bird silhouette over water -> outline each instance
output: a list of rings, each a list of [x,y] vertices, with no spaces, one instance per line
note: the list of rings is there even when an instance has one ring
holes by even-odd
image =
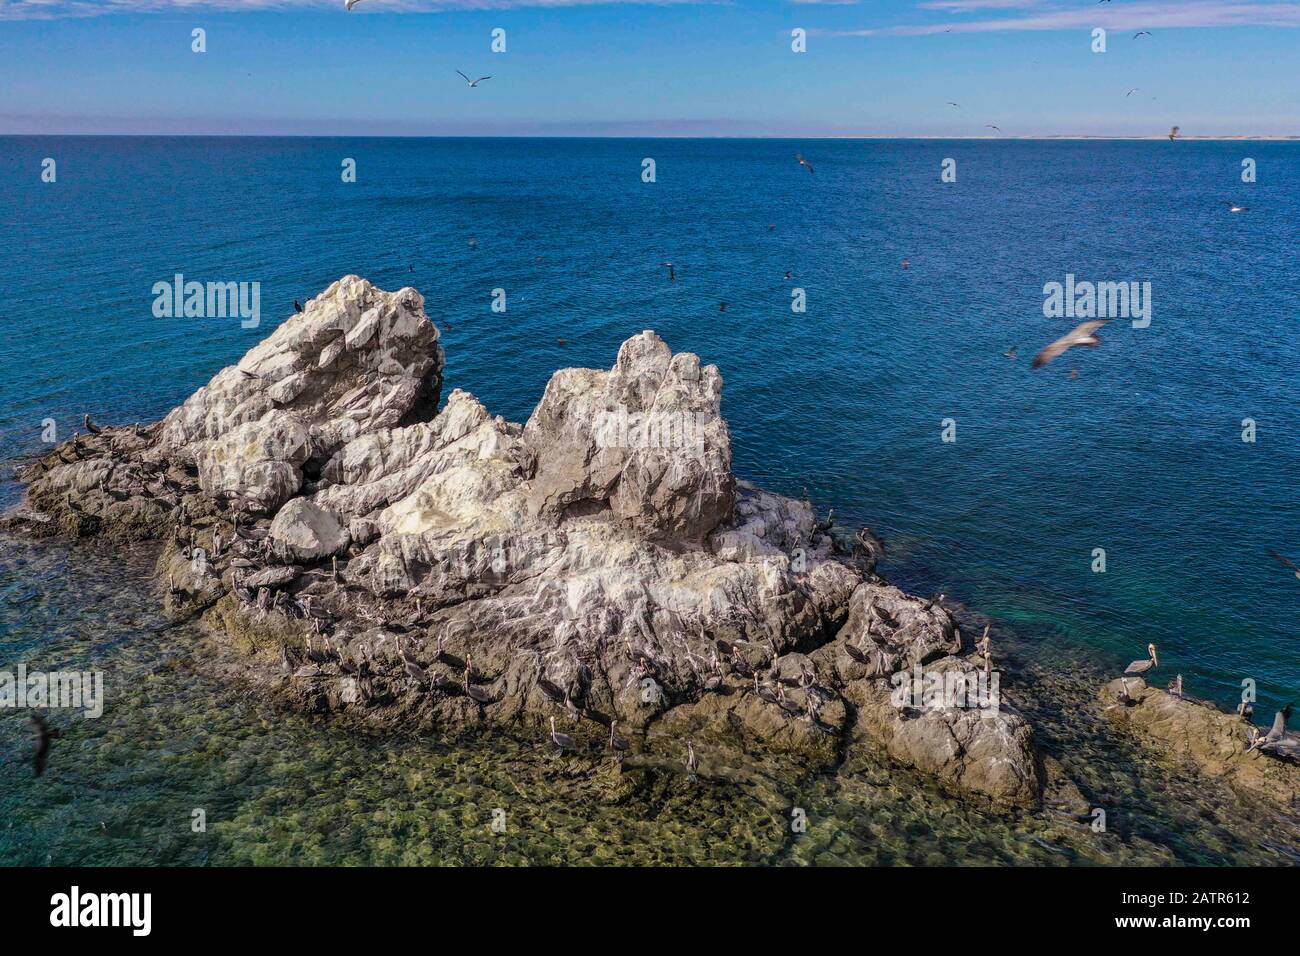
[[[1229,213],[1238,213],[1248,211],[1250,207],[1243,206],[1236,203],[1235,202],[1223,201],[1223,204],[1229,206]]]
[[[1275,551],[1270,550],[1265,553],[1274,560],[1280,564],[1292,570],[1297,578],[1300,578],[1300,567],[1296,563],[1280,554]]]
[[[349,13],[357,3],[361,2],[361,0],[345,0],[345,8]]]
[[[1064,336],[1056,340],[1041,350],[1035,357],[1032,363],[1034,369],[1045,365],[1066,352],[1071,347],[1079,346],[1096,347],[1101,341],[1094,333],[1109,320],[1093,320],[1080,324]]]
[[[1173,126],[1168,134],[1168,138],[1172,141],[1176,139],[1180,132],[1180,126]]]
[[[491,78],[491,76],[485,76],[472,80],[465,74],[458,70],[456,72],[466,81],[470,88],[475,88],[479,83]]]
[[[675,274],[675,265],[671,262],[662,262],[661,266],[668,268],[669,279],[671,283],[676,281]]]
[[[797,153],[795,158],[801,166],[807,168],[810,173],[814,172],[814,169],[811,163],[804,158],[801,154]]]
[[[50,729],[43,715],[34,712],[30,717],[36,732],[36,748],[33,760],[36,777],[42,776],[46,768],[50,746],[52,741],[60,736],[59,731]]]
[[[1017,346],[1013,346],[1003,353],[1004,357],[1011,359],[1015,359],[1017,354]]]

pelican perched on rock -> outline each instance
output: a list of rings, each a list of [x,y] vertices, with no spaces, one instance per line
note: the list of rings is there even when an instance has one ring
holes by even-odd
[[[1243,697],[1236,710],[1238,716],[1248,720],[1253,714],[1253,703]]]
[[[616,733],[616,722],[611,720],[610,727],[610,732],[608,745],[610,750],[621,758],[622,755],[629,750],[629,745],[627,741]]]
[[[1179,698],[1183,698],[1183,676],[1180,672],[1168,685],[1168,692],[1172,695]]]
[[[1127,666],[1124,672],[1126,674],[1142,674],[1158,666],[1157,649],[1153,643],[1149,643],[1148,648],[1149,658],[1147,659],[1133,661]]]
[[[761,699],[767,702],[776,704],[780,702],[780,697],[770,686],[760,683],[758,673],[754,672],[754,680],[755,692]]]
[[[465,694],[472,699],[481,703],[492,703],[496,699],[485,689],[470,683],[470,671],[467,663],[462,684],[462,688]]]
[[[555,719],[553,715],[550,719],[551,735],[552,741],[562,750],[577,750],[577,744],[575,739],[570,735],[557,731],[555,727]]]
[[[693,747],[693,741],[687,740],[687,757],[685,762],[685,766],[691,779],[696,779],[698,767],[698,760]]]
[[[1274,721],[1270,729],[1266,734],[1260,735],[1256,730],[1256,735],[1248,750],[1265,749],[1283,739],[1286,734],[1287,722],[1293,712],[1292,704],[1288,704],[1281,710],[1276,712]]]
[[[92,421],[89,415],[85,414],[83,417],[83,422],[88,432],[93,435],[97,435],[102,433],[102,429]]]

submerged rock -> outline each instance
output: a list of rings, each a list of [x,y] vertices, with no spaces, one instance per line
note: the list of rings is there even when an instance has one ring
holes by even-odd
[[[1290,807],[1300,791],[1300,765],[1250,749],[1252,722],[1246,718],[1221,711],[1211,703],[1175,695],[1149,686],[1141,677],[1126,677],[1111,681],[1102,689],[1103,712],[1114,721],[1132,731],[1145,745],[1166,758],[1192,763],[1203,772],[1226,781],[1234,787],[1262,795]]]
[[[488,721],[542,734],[556,718],[582,751],[600,752],[615,722],[640,759],[678,759],[684,738],[696,741],[702,766],[724,766],[717,754],[761,747],[818,766],[834,766],[849,748],[867,745],[966,790],[1012,803],[1034,803],[1041,789],[1030,729],[1021,716],[945,702],[913,712],[892,700],[890,676],[913,667],[968,668],[959,632],[942,605],[907,595],[871,576],[872,556],[844,550],[807,505],[734,479],[718,369],[670,348],[651,330],[625,341],[611,370],[567,369],[555,373],[525,426],[507,422],[464,391],[452,391],[439,412],[443,351],[414,289],[388,294],[351,275],[340,280],[155,426],[112,430],[65,444],[28,469],[30,517],[10,520],[35,532],[162,539],[170,605],[207,608],[207,620],[250,654],[249,670],[307,708],[361,711],[383,721],[461,727]]]

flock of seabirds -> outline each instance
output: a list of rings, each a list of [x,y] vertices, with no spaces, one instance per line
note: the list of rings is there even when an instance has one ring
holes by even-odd
[[[1276,713],[1270,728],[1266,733],[1253,724],[1248,724],[1249,752],[1256,751],[1300,762],[1300,734],[1286,729],[1294,707],[1289,703]],[[1041,368],[1075,347],[1097,347],[1101,341],[1096,332],[1110,320],[1091,320],[1082,323],[1041,349],[1032,360],[1032,368]],[[34,770],[37,778],[45,772],[52,742],[59,736],[40,713],[30,716],[35,732]],[[763,684],[756,671],[753,675],[757,695],[766,702],[791,710],[803,711],[805,706],[785,696],[783,683]],[[1121,680],[1121,695],[1125,704],[1132,699],[1127,675],[1145,675],[1159,665],[1155,643],[1148,644],[1148,657],[1129,663]],[[473,682],[472,656],[467,655],[463,665],[462,693],[482,703],[493,702],[490,693]],[[426,671],[406,649],[398,645],[406,676],[423,684],[442,679]],[[577,739],[557,729],[554,716],[550,717],[550,738],[560,751],[579,751]],[[611,720],[607,749],[619,760],[629,751],[629,743],[617,733],[617,724]],[[558,688],[542,688],[558,701],[562,699],[567,715],[576,723],[582,715],[577,706]],[[859,543],[868,551],[882,557],[885,547],[867,528],[858,533],[869,537]],[[975,648],[982,653],[985,672],[992,666],[988,627]],[[688,740],[685,767],[694,780],[699,762],[692,741]],[[1267,555],[1300,577],[1300,565],[1271,550]],[[1181,699],[1189,699],[1183,692],[1183,676],[1180,672],[1168,685],[1168,692]],[[1244,697],[1237,709],[1238,716],[1247,721],[1253,716],[1253,704]],[[488,75],[472,79],[460,70],[456,71],[472,89],[492,77]],[[668,260],[662,262],[670,282],[677,282],[676,264]],[[799,166],[814,174],[814,165],[800,153],[794,154]],[[1250,208],[1234,202],[1223,201],[1231,214],[1243,213]],[[92,435],[102,431],[86,414],[83,424]],[[1173,126],[1167,136],[1171,142],[1179,137],[1181,127]],[[1003,353],[1008,359],[1016,359],[1017,347],[1013,346]],[[715,673],[709,680],[718,684],[724,678],[715,665]],[[344,0],[348,12],[363,0]],[[849,643],[847,650],[855,658],[863,653]],[[305,311],[300,302],[292,302],[296,313]],[[794,273],[787,269],[783,279],[791,282]],[[477,240],[471,236],[468,242],[471,249],[477,248]],[[1138,31],[1133,38],[1152,35],[1149,31]],[[1078,369],[1071,369],[1069,378],[1078,378]],[[910,260],[905,258],[901,268],[910,269]],[[445,657],[440,640],[437,657]],[[1001,132],[1000,127],[988,123],[985,127]],[[824,524],[833,523],[833,508]],[[720,302],[719,311],[726,312],[727,302]],[[961,104],[949,101],[948,105],[959,109]],[[814,694],[806,694],[808,702],[816,699]],[[1132,88],[1124,95],[1131,96],[1138,88]]]

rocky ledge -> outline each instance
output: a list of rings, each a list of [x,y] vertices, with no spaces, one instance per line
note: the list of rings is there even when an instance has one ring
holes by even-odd
[[[868,532],[844,534],[811,507],[734,479],[719,370],[645,332],[624,342],[611,370],[558,370],[526,425],[504,421],[463,390],[452,391],[438,412],[444,362],[439,336],[414,288],[387,293],[348,275],[160,421],[147,427],[93,427],[24,469],[28,502],[6,521],[29,532],[165,541],[158,572],[173,613],[199,615],[243,652],[247,675],[310,709],[351,711],[392,724],[460,728],[487,723],[553,740],[556,746],[650,762],[683,762],[693,750],[700,774],[756,747],[817,766],[834,766],[859,745],[999,802],[1031,806],[1041,798],[1043,772],[1026,721],[1009,707],[959,708],[946,698],[900,704],[890,677],[919,668],[960,677],[977,671],[952,614],[939,603],[907,595],[874,576],[879,544]]]

